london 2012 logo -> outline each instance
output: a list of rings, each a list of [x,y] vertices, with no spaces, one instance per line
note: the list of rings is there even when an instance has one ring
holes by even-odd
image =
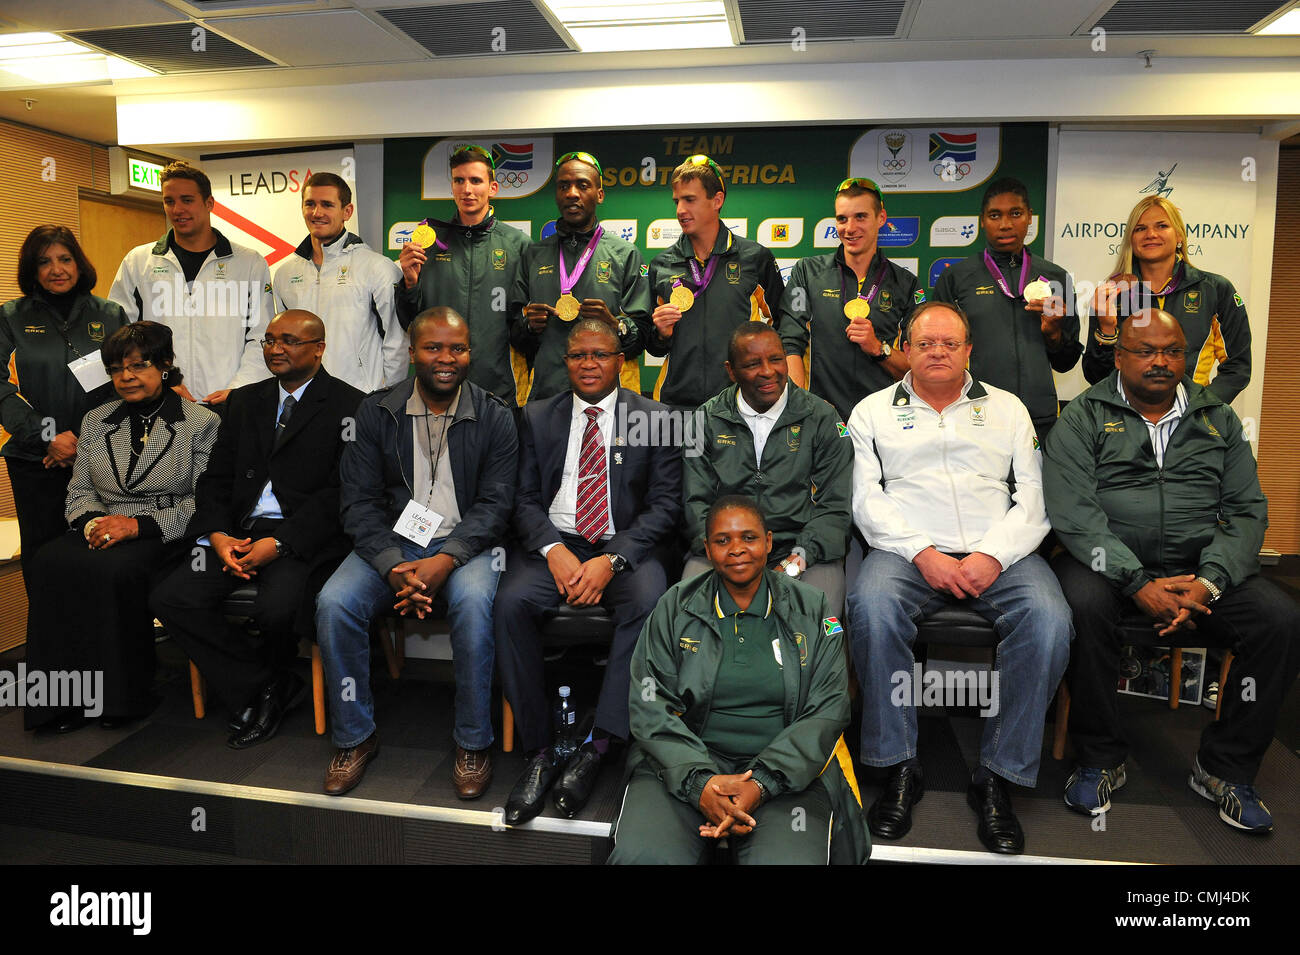
[[[897,181],[905,177],[912,169],[911,152],[911,134],[905,130],[895,129],[881,132],[878,139],[878,170],[880,177],[890,181]]]
[[[528,181],[529,173],[534,167],[534,152],[533,143],[517,143],[495,142],[491,148],[496,167],[496,179],[505,186],[521,186]]]
[[[1150,183],[1139,191],[1140,195],[1152,194],[1165,199],[1173,192],[1173,187],[1169,186],[1168,182],[1179,163],[1175,162],[1167,172],[1158,169],[1156,175]]]

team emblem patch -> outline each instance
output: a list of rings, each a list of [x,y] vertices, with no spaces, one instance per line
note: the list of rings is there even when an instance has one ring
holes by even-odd
[[[730,261],[727,265],[727,279],[730,284],[738,284],[740,279],[740,267],[738,263]]]
[[[913,300],[915,305],[923,304],[926,300],[926,293],[922,290],[918,290],[914,293]]]
[[[1038,451],[1040,450],[1040,442],[1036,436],[1032,438],[1033,450]]]
[[[1235,304],[1239,307],[1244,307],[1244,302],[1241,295],[1238,293],[1234,293],[1233,299]]]
[[[880,293],[879,302],[879,306],[881,310],[886,311],[891,310],[893,305],[891,292],[882,289]]]
[[[501,249],[493,249],[492,256],[493,265],[495,270],[504,270],[507,262],[507,258],[505,250]]]
[[[831,636],[843,633],[843,628],[837,617],[828,617],[823,620],[824,635]]]
[[[640,275],[643,277],[647,277],[649,273],[649,268],[648,264],[642,264],[640,267]]]
[[[787,443],[790,451],[798,451],[800,444],[801,425],[791,425],[789,428]]]
[[[1199,312],[1200,302],[1200,294],[1199,290],[1190,290],[1185,293],[1183,306],[1185,311],[1192,313]]]
[[[597,262],[596,277],[598,282],[603,283],[609,283],[611,276],[611,263],[608,261]]]
[[[971,424],[982,427],[985,423],[985,407],[981,405],[972,405],[970,410]]]
[[[105,339],[105,328],[102,322],[96,321],[88,323],[88,334],[92,341],[101,342]]]
[[[844,422],[837,422],[837,426],[838,436],[842,438],[849,436],[849,430]]]

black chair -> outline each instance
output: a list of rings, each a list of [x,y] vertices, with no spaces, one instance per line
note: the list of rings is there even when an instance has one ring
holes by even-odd
[[[564,647],[595,644],[608,645],[612,642],[614,631],[613,621],[607,609],[600,605],[588,607],[575,607],[562,603],[557,608],[546,615],[541,628],[542,644],[547,647]],[[513,752],[515,725],[513,711],[509,701],[503,694],[502,703],[502,747],[504,752]]]
[[[244,581],[225,600],[222,605],[223,613],[228,619],[247,622],[253,617],[258,584],[254,581]],[[324,735],[326,726],[323,667],[318,644],[313,641],[311,647],[312,692],[315,730],[317,735]],[[206,714],[206,689],[204,679],[192,659],[189,664],[194,712],[197,719],[204,719]]]
[[[969,607],[957,604],[948,604],[928,617],[918,625],[917,643],[995,648],[998,640],[994,626]],[[1150,620],[1144,615],[1136,613],[1122,617],[1120,625],[1126,645],[1147,646],[1169,646],[1168,638],[1158,638]],[[1063,679],[1056,693],[1057,705],[1052,754],[1058,761],[1065,757],[1070,699],[1067,681]],[[1171,647],[1170,709],[1178,709],[1181,685],[1182,647]],[[1228,651],[1225,656],[1220,675],[1220,687],[1225,686],[1233,655]],[[1222,700],[1222,691],[1219,697],[1219,708]],[[1216,720],[1220,710],[1216,706]]]

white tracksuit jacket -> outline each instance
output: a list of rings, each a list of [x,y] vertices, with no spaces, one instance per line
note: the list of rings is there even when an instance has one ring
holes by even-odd
[[[345,231],[341,237],[323,248],[323,262],[318,269],[313,262],[310,236],[276,270],[272,283],[276,312],[292,308],[307,309],[320,317],[326,326],[326,348],[323,363],[330,374],[367,393],[398,383],[407,377],[409,362],[407,340],[395,313],[394,286],[401,278],[400,268],[389,258],[369,248],[357,235]]]

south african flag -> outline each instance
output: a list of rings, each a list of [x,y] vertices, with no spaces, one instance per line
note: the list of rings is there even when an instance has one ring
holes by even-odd
[[[929,158],[932,163],[949,157],[957,162],[973,162],[976,158],[977,133],[960,134],[947,132],[936,132],[929,135]]]
[[[533,157],[534,149],[532,143],[512,143],[498,142],[492,144],[491,149],[497,170],[527,171],[533,169]]]

